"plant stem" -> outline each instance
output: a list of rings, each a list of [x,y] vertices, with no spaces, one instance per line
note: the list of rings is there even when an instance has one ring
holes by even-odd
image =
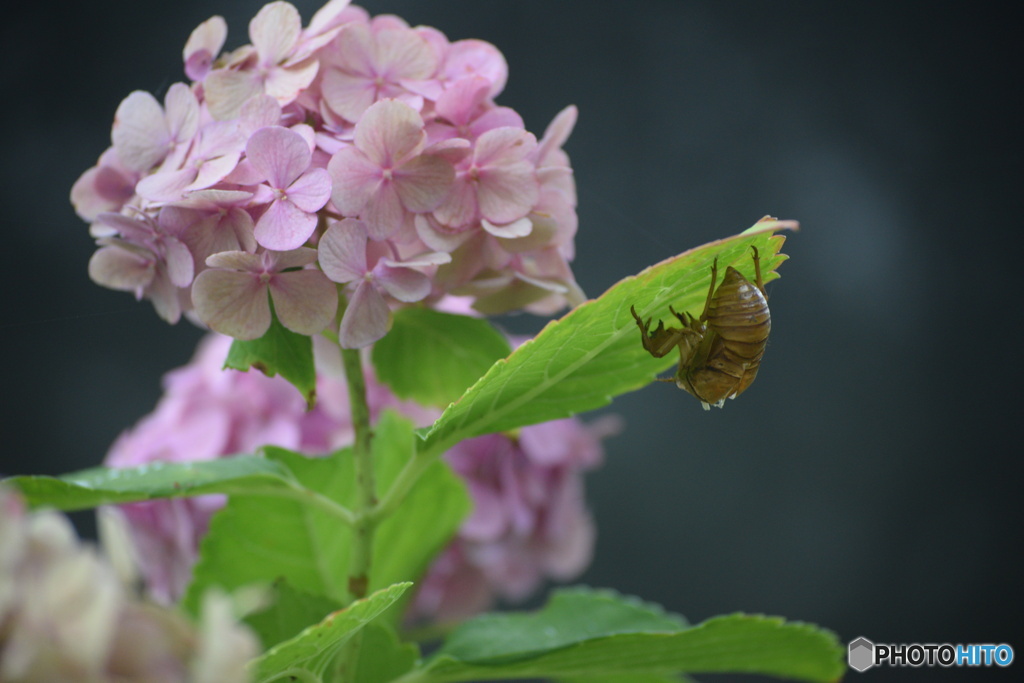
[[[355,434],[353,452],[356,480],[355,522],[353,526],[353,544],[348,577],[348,590],[353,599],[365,598],[368,589],[376,519],[370,514],[376,505],[376,488],[371,447],[372,436],[369,411],[366,399],[366,388],[360,352],[353,349],[340,349],[347,382],[353,426]]]

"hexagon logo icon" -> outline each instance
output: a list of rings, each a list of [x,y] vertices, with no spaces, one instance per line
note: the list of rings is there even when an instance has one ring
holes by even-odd
[[[863,637],[860,637],[850,642],[848,648],[848,663],[851,668],[858,672],[862,672],[870,668],[874,665],[874,643]]]

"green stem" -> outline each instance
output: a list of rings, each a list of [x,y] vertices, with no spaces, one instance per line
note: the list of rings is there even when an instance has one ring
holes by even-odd
[[[370,417],[366,397],[366,388],[360,351],[352,349],[340,349],[348,387],[351,414],[355,435],[353,450],[356,481],[356,505],[353,532],[353,545],[348,578],[348,590],[353,599],[365,598],[368,590],[376,520],[371,513],[376,506],[376,486],[372,459]]]

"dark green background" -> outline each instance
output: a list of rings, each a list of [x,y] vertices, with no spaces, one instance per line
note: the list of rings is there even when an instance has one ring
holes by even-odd
[[[581,119],[568,145],[580,190],[577,278],[591,296],[657,260],[746,227],[766,213],[803,222],[784,250],[793,257],[770,289],[774,329],[758,381],[741,399],[708,414],[686,393],[663,384],[620,398],[611,409],[627,418],[627,431],[608,443],[608,463],[588,481],[600,532],[596,560],[582,581],[641,595],[697,620],[735,610],[775,613],[832,627],[844,641],[863,635],[877,642],[1009,642],[1023,652],[1020,583],[1021,262],[1020,73],[1012,19],[984,4],[862,3],[381,0],[366,7],[439,27],[452,39],[475,37],[495,42],[510,62],[510,82],[499,103],[515,107],[537,134],[565,104],[578,104]],[[230,48],[242,43],[258,2],[23,3],[7,12],[0,42],[4,122],[0,129],[0,195],[5,213],[2,322],[2,472],[56,473],[97,463],[118,433],[154,406],[162,373],[187,361],[200,334],[186,322],[169,328],[146,305],[91,284],[85,270],[94,245],[66,199],[71,185],[106,146],[116,104],[134,88],[160,93],[182,77],[179,53],[191,29],[214,12],[228,18]],[[508,323],[516,331],[538,330],[539,320],[522,316]],[[911,672],[873,671],[875,680],[904,680]],[[995,672],[954,671],[956,681],[994,676]],[[296,3],[307,21],[318,3]]]

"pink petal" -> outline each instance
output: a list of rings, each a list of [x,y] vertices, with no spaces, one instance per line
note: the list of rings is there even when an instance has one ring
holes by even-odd
[[[233,153],[207,160],[199,166],[198,174],[193,182],[186,188],[186,192],[206,189],[222,181],[237,167],[240,157],[240,153]]]
[[[405,212],[394,183],[383,183],[376,193],[370,197],[361,215],[365,222],[371,238],[379,241],[389,237],[400,229],[405,221]]]
[[[470,237],[474,233],[468,230],[454,231],[445,230],[432,217],[418,213],[415,217],[415,226],[417,234],[421,241],[430,248],[446,252],[452,252]]]
[[[353,147],[344,147],[332,157],[327,168],[333,182],[331,198],[334,204],[343,215],[350,216],[358,215],[374,193],[378,191],[382,181],[380,167],[368,159],[358,150]]]
[[[364,280],[359,285],[349,302],[341,322],[339,333],[339,343],[342,348],[352,349],[366,347],[384,336],[391,327],[391,312],[386,302],[373,284]]]
[[[288,269],[301,268],[317,261],[318,255],[317,250],[307,247],[299,247],[298,249],[282,252],[273,253],[274,270],[277,272],[283,271]]]
[[[375,55],[379,72],[393,82],[402,79],[422,80],[432,76],[438,67],[437,55],[425,39],[413,30],[407,28],[394,30],[380,30],[374,34],[376,45]]]
[[[159,267],[157,273],[145,292],[146,298],[150,300],[156,312],[160,318],[171,324],[175,324],[179,321],[182,310],[182,291],[173,284],[166,275],[161,273]]]
[[[454,228],[461,228],[468,225],[478,218],[478,207],[475,184],[464,176],[456,178],[448,195],[433,213],[441,224]]]
[[[308,169],[312,158],[308,145],[301,135],[281,126],[268,126],[253,133],[246,145],[246,155],[252,166],[266,178],[271,187],[282,189],[286,188]]]
[[[265,80],[264,85],[265,92],[281,104],[285,105],[294,101],[302,90],[306,89],[314,81],[319,69],[319,62],[315,59],[310,59],[284,68],[273,69]]]
[[[271,283],[270,292],[278,318],[285,327],[297,333],[311,336],[319,333],[334,319],[338,305],[338,294],[336,285],[330,281],[318,270],[302,270],[278,274]]]
[[[166,264],[168,277],[171,283],[180,288],[188,287],[192,282],[194,274],[194,261],[191,252],[181,241],[172,237],[167,237],[164,243]]]
[[[108,288],[120,291],[130,291],[140,293],[153,279],[155,271],[155,258],[141,249],[126,249],[119,246],[105,246],[96,251],[90,259],[88,266],[89,276],[94,282]]]
[[[376,98],[376,89],[372,81],[365,76],[346,73],[334,68],[330,68],[325,71],[321,84],[321,90],[325,103],[337,114],[351,122],[357,122],[365,111],[373,104]]]
[[[525,161],[503,166],[497,169],[481,172],[478,187],[478,198],[481,216],[496,224],[509,223],[525,216],[536,203],[539,197],[539,187],[535,174],[535,169],[531,163]]]
[[[422,300],[430,293],[431,287],[430,279],[422,273],[411,268],[397,267],[390,267],[386,265],[378,265],[374,270],[375,279],[382,288],[394,298],[404,302],[414,302]]]
[[[373,39],[369,28],[366,24],[359,22],[344,26],[335,43],[336,48],[333,61],[341,67],[347,73],[364,77],[373,77]]]
[[[474,150],[474,163],[481,167],[488,166],[509,165],[522,161],[536,148],[536,140],[533,135],[522,129],[511,127],[501,127],[484,132],[476,142]]]
[[[136,190],[140,196],[154,202],[169,202],[181,199],[185,191],[193,182],[197,175],[196,169],[187,167],[179,170],[160,171],[145,177],[137,183]]]
[[[172,139],[176,142],[183,142],[190,141],[195,135],[198,129],[199,121],[199,103],[195,95],[185,83],[175,83],[169,89],[165,97],[166,120]]]
[[[507,239],[514,239],[524,237],[530,235],[533,230],[533,224],[530,219],[524,217],[505,225],[495,225],[485,219],[481,221],[483,228],[489,233],[497,237]]]
[[[508,77],[508,66],[501,52],[494,45],[480,40],[471,39],[454,42],[450,45],[446,59],[444,70],[450,81],[454,81],[469,75],[479,75],[487,79],[491,84],[490,95],[495,98],[503,89]]]
[[[575,106],[570,105],[557,114],[545,131],[536,153],[539,165],[543,163],[551,152],[563,146],[569,137],[575,125],[579,113]]]
[[[301,209],[311,213],[317,211],[327,203],[331,195],[332,188],[330,175],[327,170],[320,168],[315,168],[302,175],[286,189],[286,195],[293,203]]]
[[[277,251],[287,251],[301,246],[309,239],[316,227],[317,216],[302,210],[287,199],[280,199],[271,203],[255,225],[254,234],[257,242],[265,248]]]
[[[271,316],[266,287],[256,275],[235,271],[210,269],[200,273],[192,286],[192,301],[197,315],[206,325],[215,330],[241,340],[258,339],[270,328]]]
[[[212,70],[203,81],[204,93],[204,101],[212,117],[219,121],[226,121],[237,117],[248,100],[255,96],[262,94],[262,83],[255,73],[236,71],[225,68]]]
[[[477,108],[485,101],[489,93],[490,81],[480,76],[470,76],[460,79],[449,85],[445,92],[438,98],[435,108],[438,115],[457,126],[462,126],[469,122]]]
[[[296,7],[286,2],[274,2],[264,6],[249,23],[249,36],[260,57],[260,63],[265,66],[277,65],[287,57],[298,41],[301,31],[301,18]]]
[[[423,121],[418,112],[407,104],[394,100],[382,100],[368,108],[356,125],[354,143],[371,160],[383,168],[393,168],[401,164],[407,159],[418,154],[425,147],[426,138]]]
[[[226,251],[213,254],[206,259],[206,265],[212,268],[237,270],[258,273],[263,271],[263,259],[262,255],[253,254],[240,251]]]
[[[170,146],[170,135],[163,110],[158,102],[151,94],[141,91],[134,91],[120,103],[116,112],[112,132],[112,142],[122,163],[131,170],[142,172],[147,171],[166,156]]]
[[[185,71],[189,78],[196,81],[201,81],[209,71],[211,64],[223,46],[227,35],[227,25],[223,17],[213,16],[193,30],[188,39],[183,51],[183,58],[185,62]]]
[[[324,273],[334,282],[345,283],[362,278],[367,273],[366,247],[367,243],[367,230],[363,222],[348,218],[332,224],[321,238],[318,246],[319,264]]]
[[[410,211],[418,213],[430,211],[436,208],[446,196],[451,187],[455,177],[454,167],[442,158],[431,156],[421,155],[404,164],[395,174],[395,187],[403,205]]]

